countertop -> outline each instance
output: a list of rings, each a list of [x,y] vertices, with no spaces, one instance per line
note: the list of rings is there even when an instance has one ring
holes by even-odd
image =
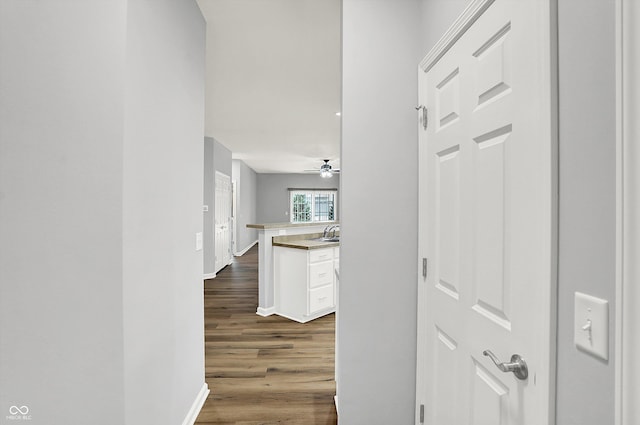
[[[295,223],[286,222],[282,223],[274,223],[252,224],[247,224],[246,228],[264,229],[262,230],[269,229],[287,228],[304,227],[334,225],[338,225],[340,221],[331,221],[327,222],[317,222]]]
[[[293,235],[283,236],[276,236],[272,238],[272,245],[275,246],[307,250],[327,248],[340,246],[340,242],[328,242],[315,239],[322,238],[322,233],[314,233],[312,234]]]

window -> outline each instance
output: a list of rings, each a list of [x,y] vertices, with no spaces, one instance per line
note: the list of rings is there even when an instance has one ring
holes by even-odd
[[[335,221],[337,206],[337,189],[326,190],[290,189],[290,217],[292,223]]]

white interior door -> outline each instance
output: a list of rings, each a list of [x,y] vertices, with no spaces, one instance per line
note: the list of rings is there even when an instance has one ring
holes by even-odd
[[[552,58],[552,1],[538,0],[474,1],[420,66],[420,102],[427,107],[427,129],[420,128],[420,256],[428,259],[426,277],[419,280],[418,361],[416,423],[435,425],[544,425],[554,423],[554,363],[556,255],[556,180]],[[509,362],[513,354],[520,354],[528,365],[528,379],[519,379],[513,373],[501,371],[483,352],[490,349],[501,362]]]
[[[215,268],[217,272],[227,265],[231,263],[231,206],[232,198],[230,177],[219,172],[216,172],[215,185]]]

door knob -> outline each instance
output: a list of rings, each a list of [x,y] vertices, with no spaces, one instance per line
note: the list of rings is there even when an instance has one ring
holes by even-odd
[[[516,354],[512,355],[510,362],[500,362],[498,358],[489,350],[483,351],[483,355],[488,356],[494,363],[502,372],[513,372],[516,377],[521,380],[526,380],[528,377],[528,369],[527,365],[525,361],[520,355]]]

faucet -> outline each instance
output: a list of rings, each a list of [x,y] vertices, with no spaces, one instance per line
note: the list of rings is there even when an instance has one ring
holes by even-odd
[[[323,238],[328,238],[330,232],[333,232],[331,237],[335,238],[336,229],[339,229],[339,225],[330,225],[326,226],[323,232]]]

